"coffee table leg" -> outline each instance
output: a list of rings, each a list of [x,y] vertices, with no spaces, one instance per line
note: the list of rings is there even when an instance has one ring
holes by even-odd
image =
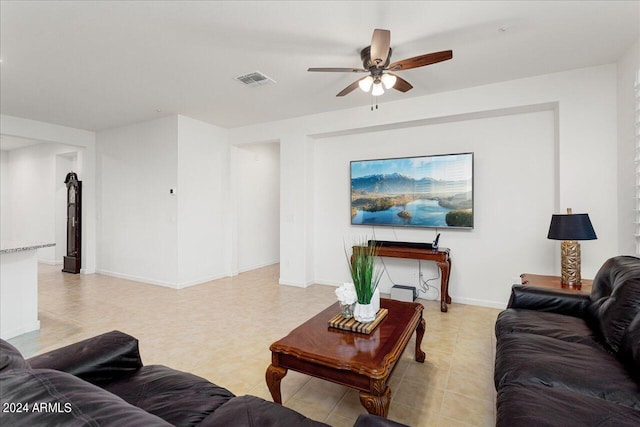
[[[359,393],[361,403],[368,413],[386,418],[388,414],[391,392],[390,388],[387,386],[384,392],[379,396],[370,394],[362,391]]]
[[[287,373],[287,369],[281,367],[275,366],[272,363],[267,369],[265,376],[267,385],[275,403],[282,404],[281,390],[280,386],[281,380]]]
[[[421,345],[422,341],[425,331],[426,327],[425,326],[425,321],[422,317],[416,329],[416,341],[415,356],[415,360],[421,363],[425,362],[425,352],[421,350]]]

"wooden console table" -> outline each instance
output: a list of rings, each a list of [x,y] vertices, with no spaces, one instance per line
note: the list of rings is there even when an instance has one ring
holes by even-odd
[[[410,247],[396,246],[380,246],[378,249],[378,256],[400,258],[423,260],[428,260],[436,262],[441,274],[441,288],[440,292],[441,300],[441,312],[447,312],[448,309],[447,304],[451,304],[451,298],[448,291],[451,267],[450,248],[440,248],[436,250],[430,249],[423,249]],[[357,251],[358,246],[354,246],[352,250]]]

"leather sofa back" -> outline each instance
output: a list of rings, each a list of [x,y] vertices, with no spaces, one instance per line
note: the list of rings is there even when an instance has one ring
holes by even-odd
[[[593,329],[598,332],[610,349],[615,353],[620,352],[622,342],[632,321],[640,314],[640,258],[629,256],[619,256],[610,259],[605,262],[596,275],[590,297],[591,302],[587,308],[588,319]],[[628,338],[625,342],[625,351],[638,343],[628,343]]]

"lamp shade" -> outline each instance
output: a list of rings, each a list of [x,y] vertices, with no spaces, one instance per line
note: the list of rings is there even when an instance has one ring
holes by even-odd
[[[597,237],[590,220],[588,214],[553,214],[548,234],[548,239],[559,240],[592,240],[597,239]]]

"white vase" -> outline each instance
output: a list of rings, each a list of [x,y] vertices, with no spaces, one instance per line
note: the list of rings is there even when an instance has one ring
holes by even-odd
[[[380,295],[379,288],[376,287],[376,289],[374,292],[370,301],[370,302],[374,307],[376,315],[380,308]]]
[[[376,288],[372,296],[369,304],[364,304],[356,303],[355,308],[353,313],[353,317],[358,321],[363,323],[370,322],[374,320],[380,308],[380,295],[379,288]],[[359,305],[362,308],[358,309]]]
[[[371,322],[376,318],[377,311],[378,311],[373,303],[368,304],[364,304],[356,303],[354,311],[354,317],[356,321],[364,323]]]

